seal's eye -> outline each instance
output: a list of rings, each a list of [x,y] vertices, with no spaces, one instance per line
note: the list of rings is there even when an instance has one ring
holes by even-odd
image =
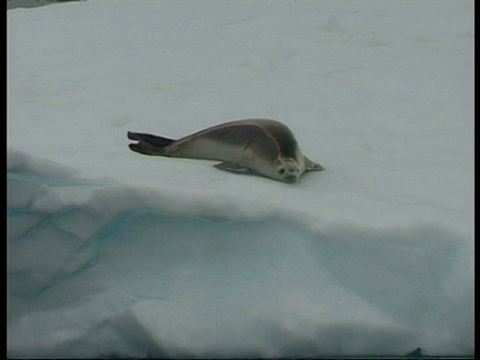
[[[283,175],[285,171],[285,169],[281,169],[277,172],[279,172],[279,174]]]

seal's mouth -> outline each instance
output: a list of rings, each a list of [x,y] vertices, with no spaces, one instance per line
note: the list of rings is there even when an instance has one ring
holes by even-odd
[[[284,181],[288,183],[294,183],[299,179],[294,175],[290,176],[286,176],[284,177]]]

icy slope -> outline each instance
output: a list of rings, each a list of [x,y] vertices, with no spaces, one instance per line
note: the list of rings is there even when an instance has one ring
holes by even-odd
[[[420,346],[427,354],[473,354],[473,84],[472,7],[471,1],[317,2],[265,1],[92,1],[32,9],[16,9],[8,11],[8,355],[14,357],[168,356],[173,357],[265,357],[378,354],[404,354]],[[179,137],[219,122],[248,117],[266,117],[284,121],[293,131],[305,154],[326,167],[325,172],[309,174],[293,186],[254,176],[241,176],[215,170],[208,162],[142,156],[128,151],[126,133],[130,130]]]
[[[175,215],[161,210],[165,205],[156,193],[139,189],[91,184],[70,178],[44,178],[18,168],[9,173],[9,348],[11,356],[49,357],[54,356],[96,357],[101,355],[190,357],[229,356],[317,356],[323,354],[402,354],[419,346],[436,353],[464,353],[472,350],[471,330],[472,293],[464,288],[471,280],[471,274],[465,271],[471,257],[461,238],[442,228],[427,226],[404,228],[375,229],[348,225],[327,226],[320,232],[313,233],[294,223],[276,218],[238,221],[207,217]]]

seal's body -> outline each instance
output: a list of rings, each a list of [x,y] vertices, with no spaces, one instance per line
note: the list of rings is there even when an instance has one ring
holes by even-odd
[[[314,170],[316,171],[323,170],[322,166],[313,162],[303,155],[291,131],[283,124],[275,120],[261,119],[249,119],[229,122],[205,129],[180,139],[174,140],[149,134],[134,133],[128,132],[128,139],[139,141],[138,143],[129,145],[130,149],[143,154],[182,158],[213,160],[223,161],[215,166],[219,169],[236,172],[242,172],[246,169],[258,174],[274,179],[290,183],[295,181],[306,171]]]

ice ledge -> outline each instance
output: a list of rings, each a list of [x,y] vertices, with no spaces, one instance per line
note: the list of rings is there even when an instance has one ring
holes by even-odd
[[[76,179],[71,171],[17,154],[9,158],[8,185],[8,353],[12,356],[28,357],[103,356],[111,355],[188,357],[193,354],[204,356],[318,356],[328,354],[404,354],[418,345],[432,354],[473,353],[473,261],[467,241],[457,234],[430,224],[377,229],[344,224],[326,226],[315,233],[289,219],[273,217],[253,220],[224,219],[196,212],[187,215],[167,212],[160,196],[152,191],[114,186]]]

